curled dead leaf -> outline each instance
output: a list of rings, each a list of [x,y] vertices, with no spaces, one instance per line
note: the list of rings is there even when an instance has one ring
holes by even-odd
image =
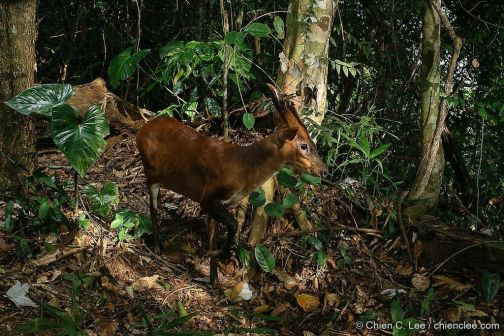
[[[253,309],[254,313],[256,313],[263,314],[272,310],[273,308],[271,306],[267,305],[262,305],[255,308]]]
[[[273,273],[284,285],[286,289],[290,290],[297,287],[299,284],[298,280],[297,280],[288,274],[284,271],[278,271],[274,270]]]
[[[247,301],[251,299],[254,293],[254,290],[248,283],[244,282],[239,282],[232,287],[227,289],[224,291],[224,295],[232,302]]]
[[[320,302],[318,297],[316,296],[311,295],[307,294],[299,294],[295,296],[298,304],[303,310],[305,312],[311,312],[315,310],[319,305]]]
[[[429,288],[430,284],[430,280],[425,276],[417,273],[413,275],[412,280],[412,284],[414,288],[422,292],[426,291]]]

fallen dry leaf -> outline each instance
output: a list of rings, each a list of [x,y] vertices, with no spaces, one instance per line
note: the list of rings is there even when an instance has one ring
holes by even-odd
[[[295,296],[298,304],[305,312],[311,312],[315,310],[319,305],[320,302],[318,297],[316,296],[311,295],[307,294],[300,294]]]
[[[472,287],[470,286],[472,285],[465,285],[449,277],[442,275],[436,275],[438,276],[434,276],[435,282],[433,285],[435,287],[445,287],[451,290],[460,291],[464,291]]]
[[[232,302],[247,301],[251,299],[253,295],[254,291],[253,289],[248,283],[244,282],[239,282],[232,287],[227,289],[224,291],[224,295]]]
[[[299,281],[294,278],[288,274],[284,271],[273,271],[273,273],[284,285],[286,289],[290,290],[297,287],[299,285]]]
[[[422,292],[426,291],[429,288],[430,284],[430,280],[425,276],[417,273],[413,275],[412,280],[412,284],[414,288]]]
[[[258,313],[263,314],[267,312],[272,310],[273,308],[271,306],[267,305],[262,305],[255,308],[253,309],[254,313]]]
[[[134,296],[134,292],[137,291],[144,289],[153,289],[162,290],[163,288],[158,282],[158,281],[160,277],[158,274],[148,277],[143,277],[137,280],[131,285],[127,287],[126,288],[127,293],[133,298]]]

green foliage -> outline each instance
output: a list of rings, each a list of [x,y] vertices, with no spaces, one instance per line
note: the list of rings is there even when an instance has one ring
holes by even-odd
[[[406,313],[401,306],[399,297],[396,297],[391,304],[391,316],[393,324],[393,328],[392,335],[395,336],[407,336],[414,335],[418,330],[414,328],[415,324],[423,323],[424,322],[415,318],[406,318]]]
[[[95,185],[89,185],[85,187],[84,192],[90,200],[93,212],[99,216],[104,217],[108,216],[113,207],[117,206],[119,202],[119,193],[117,185],[114,182],[106,181],[100,191]]]
[[[42,302],[35,300],[45,314],[49,315],[52,319],[44,318],[37,318],[30,320],[25,324],[21,326],[20,331],[23,333],[42,333],[48,331],[57,331],[57,335],[66,336],[78,336],[85,335],[83,325],[86,318],[86,314],[79,306],[77,299],[82,285],[90,286],[92,279],[89,275],[81,275],[66,273],[63,278],[72,282],[72,301],[69,309],[61,309],[44,302]]]
[[[150,232],[151,223],[149,218],[141,214],[137,214],[130,210],[123,210],[116,213],[115,218],[111,224],[111,229],[118,229],[117,240],[121,243],[128,241],[134,238],[139,238],[144,234]]]
[[[44,84],[23,91],[6,104],[23,114],[37,113],[51,117],[51,134],[54,142],[77,172],[82,176],[101,155],[106,144],[103,138],[109,134],[109,126],[104,114],[100,107],[96,106],[91,107],[82,117],[77,109],[70,105],[65,103],[74,93],[73,89],[70,85],[52,84]]]
[[[100,107],[96,106],[91,107],[82,118],[77,109],[67,104],[61,104],[53,108],[52,119],[52,127],[51,131],[54,141],[57,146],[64,154],[75,170],[83,177],[87,171],[101,155],[105,149],[106,143],[103,138],[109,134],[109,126],[104,113]]]
[[[265,212],[267,215],[275,218],[279,218],[283,216],[285,209],[282,204],[281,202],[272,202],[274,203],[270,203],[266,204],[265,209],[264,207]]]
[[[277,34],[277,38],[280,39],[286,38],[285,37],[285,27],[284,22],[281,17],[277,16],[275,16],[273,24],[275,30]]]
[[[209,336],[214,335],[214,333],[205,331],[175,331],[174,329],[183,325],[192,318],[198,314],[196,313],[186,313],[177,315],[176,310],[172,310],[153,317],[150,317],[144,313],[142,316],[144,322],[139,324],[135,327],[146,328],[146,336],[166,336],[170,335],[175,336]]]
[[[34,171],[33,174],[26,179],[26,189],[24,193],[20,194],[15,194],[11,200],[7,203],[4,226],[5,230],[10,231],[15,230],[18,224],[29,230],[39,230],[43,232],[57,232],[58,228],[61,224],[70,225],[69,221],[63,212],[63,208],[68,205],[70,200],[63,186],[56,180],[55,176],[47,175],[42,167]]]
[[[319,266],[319,267],[323,267],[326,265],[327,259],[327,255],[324,248],[322,241],[313,235],[307,235],[303,237],[302,241],[302,245],[305,249],[307,244],[311,245],[315,250],[315,252],[313,255]]]
[[[255,118],[253,114],[246,112],[248,113],[244,113],[242,119],[244,126],[249,130],[251,130],[253,127],[255,122]]]
[[[245,32],[252,35],[252,36],[257,37],[264,38],[268,36],[271,31],[269,27],[265,24],[256,22],[253,22],[246,26],[244,29]]]
[[[150,53],[150,49],[144,50],[140,50],[132,55],[133,47],[128,47],[130,48],[125,49],[111,61],[110,65],[108,69],[108,73],[110,82],[113,88],[119,87],[119,82],[126,79],[131,76],[138,66],[138,63],[146,56]]]
[[[257,244],[255,248],[255,257],[257,262],[261,269],[265,272],[272,272],[275,268],[275,260],[271,252],[265,246],[261,244]]]
[[[343,261],[343,266],[353,267],[353,261],[351,257],[349,256],[345,247],[343,244],[338,245],[338,249],[340,253],[343,258],[342,263]]]
[[[263,189],[262,188],[258,188],[249,195],[249,201],[253,206],[258,207],[263,206],[266,202],[265,194]]]
[[[26,90],[16,96],[6,103],[10,107],[20,113],[25,115],[29,115],[32,113],[36,113],[47,116],[51,116],[52,110],[55,106],[66,102],[74,93],[72,86],[67,84],[42,84]]]
[[[421,307],[420,316],[422,317],[426,317],[430,315],[431,308],[431,304],[435,297],[435,292],[434,288],[430,287],[426,297],[422,300]]]
[[[491,273],[485,270],[482,275],[482,290],[483,296],[486,302],[491,302],[496,296],[500,288],[500,274],[498,273]]]
[[[377,123],[375,119],[369,116],[363,116],[354,122],[342,121],[337,118],[327,118],[330,120],[322,130],[319,140],[322,145],[328,147],[326,162],[330,168],[332,177],[340,178],[356,177],[361,185],[373,196],[386,194],[391,187],[395,193],[398,183],[393,181],[390,177],[383,162],[387,155],[391,144],[389,143],[382,143],[383,139],[386,135],[384,128]],[[347,196],[352,200],[357,201],[353,195],[349,194]],[[351,191],[346,188],[342,189],[346,191]]]

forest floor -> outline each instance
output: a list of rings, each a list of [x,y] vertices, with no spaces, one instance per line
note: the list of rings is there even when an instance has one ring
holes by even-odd
[[[316,250],[299,235],[289,235],[295,228],[294,220],[288,214],[284,219],[273,220],[263,244],[271,250],[276,260],[276,271],[270,274],[260,271],[246,274],[236,255],[220,261],[219,282],[214,288],[201,280],[209,275],[205,223],[206,217],[195,203],[165,190],[162,195],[162,235],[164,244],[160,255],[153,253],[150,240],[134,239],[122,244],[116,242],[117,231],[110,228],[110,221],[103,221],[88,213],[92,223],[67,239],[51,234],[24,236],[29,242],[29,249],[21,249],[13,234],[0,231],[0,335],[13,335],[17,327],[34,318],[43,317],[56,321],[44,308],[16,307],[5,294],[17,281],[29,284],[29,295],[38,302],[45,302],[62,309],[86,335],[147,335],[146,319],[155,326],[160,324],[160,314],[170,312],[165,319],[182,324],[173,330],[195,330],[242,335],[276,333],[281,335],[390,335],[394,331],[384,323],[417,321],[427,323],[416,330],[425,335],[504,335],[503,289],[489,304],[483,300],[480,287],[481,276],[474,265],[467,265],[440,253],[442,245],[418,238],[412,246],[412,261],[399,234],[385,239],[382,230],[383,223],[393,219],[380,212],[376,218],[352,206],[339,190],[324,185],[314,188],[317,197],[306,206],[334,230],[314,234],[326,247],[327,261],[322,268],[314,257]],[[148,199],[142,167],[132,135],[118,135],[109,139],[105,154],[86,176],[85,184],[112,181],[118,185],[120,193],[119,209],[127,209],[148,215]],[[54,168],[49,172],[57,175],[59,180],[72,180],[71,168],[59,152],[48,150],[40,153],[39,165]],[[500,330],[465,330],[455,333],[434,329],[434,323],[439,322],[439,327],[462,322],[500,323]],[[247,283],[253,290],[252,299],[239,302],[230,301],[237,296],[225,289],[247,287]],[[249,210],[239,239],[246,248],[251,218]],[[71,310],[72,296],[76,298],[78,312]],[[5,204],[0,204],[0,221],[5,217]],[[400,293],[401,308],[397,306],[392,297]],[[195,312],[194,316],[187,321],[178,317]],[[368,228],[368,230],[338,230],[342,228]],[[382,208],[395,206],[390,202]]]

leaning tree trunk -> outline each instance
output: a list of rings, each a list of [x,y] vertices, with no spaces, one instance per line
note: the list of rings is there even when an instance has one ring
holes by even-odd
[[[286,36],[283,46],[284,50],[280,55],[280,66],[278,73],[277,83],[284,94],[302,93],[300,98],[294,100],[297,108],[303,119],[308,118],[316,124],[321,125],[327,106],[327,99],[328,51],[334,12],[334,5],[332,0],[291,0],[288,7],[286,23]],[[301,229],[309,230],[313,228],[300,206],[297,204],[291,209]],[[266,232],[262,228],[266,226],[267,217],[262,209],[258,209],[254,220],[252,232]],[[273,195],[273,191],[267,188],[274,188],[274,183],[266,182],[263,186],[266,195]],[[251,236],[249,241],[257,242],[261,238]],[[261,229],[253,228],[260,225]],[[273,200],[267,199],[268,203]]]
[[[31,172],[35,164],[35,153],[34,149],[35,135],[32,121],[27,117],[13,111],[3,103],[22,91],[32,86],[34,82],[35,62],[36,14],[37,0],[0,0],[0,184],[4,187],[14,187],[18,188],[23,185],[24,176]]]
[[[406,215],[415,218],[420,217],[431,209],[435,208],[438,202],[442,181],[444,166],[443,148],[441,142],[435,143],[435,137],[436,129],[443,125],[437,125],[441,121],[440,116],[440,17],[430,0],[425,0],[425,14],[423,20],[422,36],[421,97],[420,107],[421,119],[421,159],[416,178],[408,197],[408,208],[404,210]],[[441,0],[433,0],[439,4]]]

